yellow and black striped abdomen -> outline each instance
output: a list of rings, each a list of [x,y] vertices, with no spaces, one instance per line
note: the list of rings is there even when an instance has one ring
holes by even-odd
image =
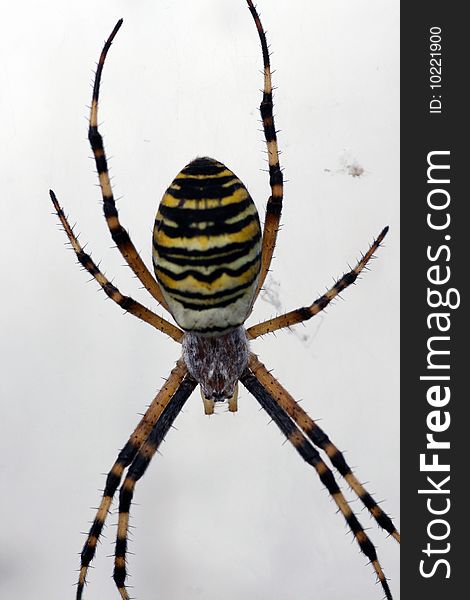
[[[156,276],[166,301],[178,325],[186,330],[208,335],[217,335],[242,324],[250,312],[261,264],[261,230],[257,210],[245,186],[231,171],[220,162],[206,157],[195,159],[178,174],[162,198],[156,218],[153,236],[153,261]]]

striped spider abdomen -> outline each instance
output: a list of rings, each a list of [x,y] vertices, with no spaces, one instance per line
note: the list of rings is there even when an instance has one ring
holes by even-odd
[[[218,336],[243,324],[251,310],[259,276],[261,261],[261,230],[258,213],[254,203],[246,188],[236,175],[221,163],[209,157],[193,159],[175,178],[163,196],[156,217],[153,235],[153,261],[155,273],[170,311],[176,321],[184,330],[207,336]]]

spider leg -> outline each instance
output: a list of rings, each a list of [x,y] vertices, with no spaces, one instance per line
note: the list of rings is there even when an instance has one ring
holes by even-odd
[[[110,47],[123,21],[120,19],[105,43],[98,62],[94,83],[89,123],[88,137],[93,153],[99,178],[99,182],[102,194],[104,215],[113,240],[127,263],[146,289],[168,311],[167,303],[164,299],[158,284],[140,257],[126,230],[121,226],[110,181],[106,156],[103,143],[103,139],[98,129],[98,105],[101,77],[106,57]]]
[[[181,388],[183,380],[187,373],[186,364],[180,359],[162,388],[156,396],[132,434],[126,444],[122,449],[107,476],[106,483],[100,504],[81,553],[81,562],[76,596],[77,600],[81,600],[89,566],[96,552],[96,547],[110,509],[113,497],[120,483],[124,469],[130,465],[170,401]]]
[[[182,330],[157,315],[130,297],[122,295],[118,288],[111,283],[105,276],[87,253],[85,253],[73,231],[53,191],[50,189],[50,196],[57,214],[60,220],[65,232],[80,263],[93,277],[100,285],[109,298],[110,298],[126,311],[141,319],[172,338],[177,342],[181,342],[183,335]]]
[[[302,307],[248,328],[247,333],[249,339],[254,339],[262,335],[276,331],[299,323],[309,319],[324,310],[333,299],[355,281],[379,247],[388,231],[388,227],[385,227],[366,253],[351,271],[345,274],[324,294],[307,307]]]
[[[353,534],[361,550],[370,561],[381,584],[387,600],[392,600],[391,592],[386,578],[378,559],[375,547],[371,542],[340,489],[332,472],[321,458],[319,453],[293,421],[278,401],[252,371],[248,367],[243,374],[240,380],[266,411],[277,425],[285,436],[292,444],[305,461],[315,469],[321,481],[327,489]]]
[[[265,33],[257,11],[251,0],[247,0],[248,7],[256,24],[261,44],[264,68],[264,83],[263,96],[260,109],[267,148],[271,195],[268,199],[263,232],[261,268],[255,300],[263,284],[270,266],[276,242],[282,208],[283,194],[283,175],[280,167],[278,145],[273,113],[273,99],[269,51]]]
[[[373,498],[360,483],[345,460],[344,456],[332,442],[326,434],[272,375],[252,352],[249,358],[249,368],[258,380],[282,408],[315,445],[323,450],[327,455],[331,462],[369,511],[378,524],[400,543],[400,535],[393,524],[390,518],[377,504]]]
[[[119,500],[119,515],[115,553],[114,580],[123,600],[130,600],[125,586],[127,541],[130,508],[136,483],[144,474],[150,462],[174,421],[197,384],[191,376],[187,374],[152,429],[145,442],[140,448],[135,456],[128,470],[124,481],[120,489]]]

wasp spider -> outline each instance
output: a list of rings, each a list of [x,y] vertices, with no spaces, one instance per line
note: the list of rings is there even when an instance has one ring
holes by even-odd
[[[87,573],[115,493],[119,486],[119,511],[114,568],[114,580],[122,598],[129,599],[126,587],[126,555],[130,507],[135,487],[194,388],[199,384],[206,414],[212,414],[216,402],[228,401],[229,411],[237,411],[237,390],[239,381],[251,392],[301,456],[317,473],[352,532],[361,550],[368,558],[388,599],[392,596],[374,547],[341,491],[332,471],[316,448],[321,450],[368,510],[379,526],[399,541],[399,534],[390,519],[356,478],[344,457],[322,429],[305,412],[250,350],[248,342],[263,335],[308,320],[323,310],[337,295],[354,282],[380,245],[387,232],[386,227],[353,269],[338,280],[326,293],[311,304],[247,328],[244,324],[263,285],[272,259],[282,208],[283,184],[273,112],[270,60],[265,34],[253,2],[247,0],[261,43],[264,67],[264,89],[260,108],[267,148],[271,192],[262,229],[255,205],[246,187],[228,167],[210,157],[196,158],[177,175],[165,193],[158,209],[153,234],[153,260],[156,279],[149,272],[120,221],[111,187],[103,141],[98,129],[98,102],[101,76],[107,53],[122,23],[118,22],[105,44],[100,57],[95,77],[89,126],[89,139],[96,163],[102,195],[104,214],[112,237],[125,260],[153,298],[169,312],[179,326],[174,325],[118,290],[103,274],[79,243],[54,193],[49,192],[57,214],[80,263],[96,280],[110,298],[125,310],[169,336],[182,346],[182,355],[120,453],[108,474],[102,498],[82,551],[76,599],[82,598]]]

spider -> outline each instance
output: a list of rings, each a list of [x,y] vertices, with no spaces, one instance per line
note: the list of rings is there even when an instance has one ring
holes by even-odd
[[[119,454],[108,474],[101,501],[83,548],[76,594],[77,600],[82,598],[86,577],[115,494],[119,487],[119,512],[114,564],[114,580],[123,600],[129,599],[126,583],[126,557],[130,507],[135,487],[191,393],[199,384],[206,414],[213,414],[215,403],[227,402],[229,411],[237,411],[238,382],[242,383],[259,402],[302,458],[314,469],[342,515],[362,551],[370,561],[387,598],[393,598],[374,547],[341,491],[333,473],[318,450],[323,452],[380,526],[399,542],[400,536],[391,520],[357,479],[342,454],[325,433],[271,374],[249,347],[249,342],[263,335],[306,321],[319,313],[339,294],[355,281],[381,244],[388,230],[384,228],[354,268],[345,274],[323,295],[310,304],[247,328],[244,324],[264,283],[271,263],[280,221],[283,198],[283,175],[280,167],[277,135],[274,123],[270,59],[266,37],[257,11],[251,0],[246,1],[256,26],[261,44],[264,69],[264,88],[260,109],[267,149],[271,195],[268,199],[263,229],[256,208],[245,186],[229,168],[212,158],[198,157],[184,167],[169,186],[158,208],[153,235],[154,278],[143,262],[119,218],[108,173],[107,160],[98,126],[98,102],[102,72],[108,51],[123,21],[118,21],[102,50],[95,75],[89,124],[89,138],[99,177],[105,218],[113,240],[129,266],[153,298],[171,314],[178,326],[164,319],[130,297],[124,295],[105,276],[80,244],[53,191],[49,193],[57,215],[80,264],[89,272],[111,299],[126,311],[166,334],[182,346],[181,357]]]

